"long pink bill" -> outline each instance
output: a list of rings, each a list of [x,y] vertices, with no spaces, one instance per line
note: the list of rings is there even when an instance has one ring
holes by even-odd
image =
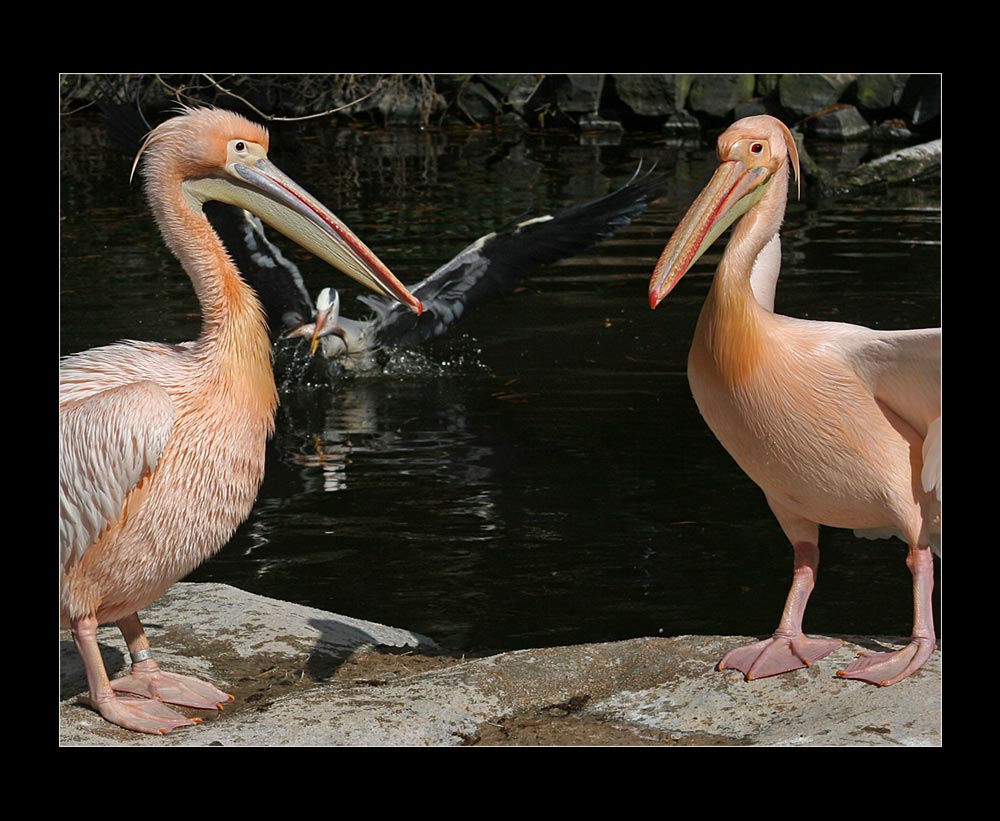
[[[654,269],[649,286],[650,307],[655,309],[691,267],[722,233],[759,200],[767,186],[762,184],[770,177],[767,168],[760,167],[749,170],[740,161],[729,161],[721,164],[709,182],[684,216],[661,255]]]
[[[332,212],[264,157],[252,163],[235,163],[226,168],[239,183],[223,201],[228,201],[252,211],[266,223],[309,251],[371,289],[407,305],[419,315],[424,307],[372,251]]]

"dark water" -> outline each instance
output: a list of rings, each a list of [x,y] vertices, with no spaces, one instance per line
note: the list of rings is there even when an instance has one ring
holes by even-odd
[[[775,627],[790,581],[791,551],[756,486],[744,476],[705,427],[691,398],[685,375],[687,348],[722,245],[703,259],[654,314],[645,301],[649,274],[673,227],[715,168],[714,148],[697,143],[669,144],[654,135],[625,137],[619,145],[584,144],[575,134],[477,131],[387,132],[314,125],[272,127],[272,160],[335,210],[407,282],[417,281],[484,233],[516,217],[548,212],[608,192],[630,178],[640,159],[673,176],[672,190],[632,227],[583,256],[540,272],[522,291],[471,314],[451,335],[417,352],[394,356],[378,374],[336,375],[303,363],[297,351],[279,343],[281,407],[258,505],[230,544],[189,578],[225,582],[250,591],[422,632],[453,648],[472,651],[692,633],[765,634]],[[188,281],[160,241],[137,186],[128,184],[129,162],[108,146],[96,124],[78,118],[63,123],[61,349],[64,354],[127,337],[178,342],[198,335],[198,308]],[[940,185],[925,182],[838,201],[793,203],[786,218],[777,311],[891,329],[940,325]],[[858,541],[847,531],[823,530],[821,575],[805,621],[814,632],[909,635],[913,608],[903,543]],[[315,293],[328,283],[342,289],[348,307],[358,291],[346,278],[285,244]]]

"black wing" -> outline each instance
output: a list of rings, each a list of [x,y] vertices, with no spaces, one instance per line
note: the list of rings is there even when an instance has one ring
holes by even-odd
[[[376,346],[413,347],[441,335],[474,307],[512,292],[518,283],[537,269],[577,254],[597,242],[609,238],[628,225],[665,191],[668,178],[649,172],[641,176],[638,171],[629,183],[604,197],[565,209],[555,214],[510,224],[475,241],[449,262],[409,290],[423,302],[424,312],[419,317],[407,309],[382,297],[367,295],[358,298],[375,312]]]

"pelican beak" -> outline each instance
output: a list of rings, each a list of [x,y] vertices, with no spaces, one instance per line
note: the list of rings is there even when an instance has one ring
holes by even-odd
[[[371,250],[334,214],[281,171],[261,151],[228,161],[221,175],[185,181],[184,186],[187,194],[202,202],[212,199],[239,206],[255,214],[263,221],[312,253],[374,291],[405,304],[419,315],[423,309],[422,305]]]
[[[748,168],[739,160],[722,162],[708,184],[689,209],[673,234],[657,263],[650,281],[649,290],[650,307],[655,309],[682,277],[723,232],[760,200],[767,188],[771,177],[769,169],[763,166]]]

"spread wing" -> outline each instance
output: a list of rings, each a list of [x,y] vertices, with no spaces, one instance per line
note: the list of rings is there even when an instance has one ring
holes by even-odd
[[[410,311],[398,311],[390,301],[369,294],[358,298],[375,312],[376,346],[415,346],[441,335],[467,312],[482,304],[510,293],[526,278],[541,267],[572,256],[626,227],[666,190],[667,178],[649,172],[642,174],[638,171],[626,185],[603,197],[564,209],[555,214],[513,223],[478,239],[424,280],[409,288],[424,304],[424,313],[418,317]]]

